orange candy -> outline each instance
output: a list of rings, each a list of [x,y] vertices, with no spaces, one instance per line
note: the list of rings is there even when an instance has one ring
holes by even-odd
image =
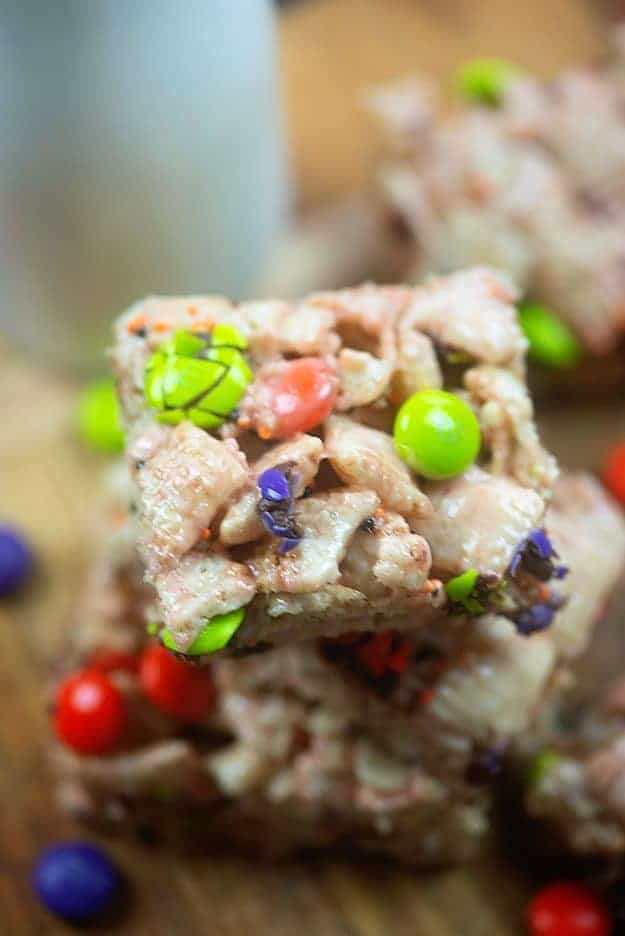
[[[333,370],[320,358],[308,357],[288,362],[280,372],[267,380],[266,385],[269,392],[271,408],[275,416],[275,424],[272,430],[273,437],[285,439],[301,432],[307,432],[325,420],[333,410],[338,390],[338,380]]]

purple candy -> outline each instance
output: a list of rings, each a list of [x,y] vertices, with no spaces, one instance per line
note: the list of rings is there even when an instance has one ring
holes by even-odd
[[[118,869],[102,849],[87,842],[78,841],[60,843],[44,850],[33,869],[32,884],[40,900],[49,911],[70,921],[83,922],[91,919],[107,910],[115,899],[120,889],[121,879]]]
[[[266,469],[257,479],[257,484],[261,497],[258,506],[260,518],[266,530],[283,541],[279,544],[279,552],[283,554],[295,548],[301,542],[301,534],[297,526],[293,512],[294,506],[293,488],[296,482],[291,473],[292,464],[286,462],[283,466]]]
[[[301,541],[301,536],[295,537],[285,537],[280,544],[278,548],[279,553],[283,555],[295,548],[299,545]]]
[[[11,595],[19,589],[28,577],[33,568],[33,555],[28,545],[16,529],[6,525],[0,525],[0,597]]]
[[[568,574],[568,568],[563,565],[555,566],[552,560],[559,557],[544,529],[536,529],[529,534],[527,538],[522,541],[515,551],[509,566],[509,574],[514,577],[520,568],[539,578],[543,581],[547,581],[551,578],[562,579]]]
[[[528,541],[534,545],[540,558],[547,559],[557,555],[544,529],[536,529],[528,536]]]
[[[526,636],[546,628],[552,623],[557,608],[549,604],[539,604],[522,610],[515,619],[516,626],[519,633]]]
[[[261,511],[261,519],[266,529],[274,535],[281,537],[289,536],[291,532],[291,525],[287,523],[281,523],[275,519],[270,511]]]
[[[262,498],[275,503],[279,503],[290,499],[291,493],[288,479],[286,475],[277,468],[273,467],[261,473],[257,480],[257,485]]]

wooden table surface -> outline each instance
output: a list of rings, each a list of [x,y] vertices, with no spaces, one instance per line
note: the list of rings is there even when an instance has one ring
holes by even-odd
[[[0,396],[6,407],[0,447],[0,519],[17,522],[33,540],[41,566],[36,581],[21,597],[0,604],[0,856],[0,932],[3,936],[68,933],[68,928],[44,914],[31,897],[28,878],[32,858],[45,843],[82,832],[54,813],[42,748],[48,721],[40,700],[46,670],[59,645],[88,551],[82,524],[97,491],[100,459],[85,452],[75,440],[71,421],[76,389],[68,382],[29,369],[0,350]],[[356,108],[361,87],[419,67],[444,75],[462,56],[491,52],[509,55],[543,72],[598,50],[598,26],[585,4],[560,0],[510,5],[476,0],[440,0],[435,5],[409,0],[328,0],[289,9],[280,23],[280,48],[285,88],[285,105],[302,205],[318,205],[364,182],[374,152],[369,127]],[[426,936],[512,936],[523,933],[522,914],[530,887],[521,873],[495,856],[474,866],[421,877],[381,865],[354,866],[330,859],[273,867],[227,859],[188,860],[126,843],[108,842],[133,884],[126,911],[117,919],[93,928],[91,932],[159,936],[248,936]],[[625,410],[618,407],[542,414],[547,442],[573,467],[594,467],[613,437],[625,434]],[[612,629],[619,624],[618,606],[612,611]]]

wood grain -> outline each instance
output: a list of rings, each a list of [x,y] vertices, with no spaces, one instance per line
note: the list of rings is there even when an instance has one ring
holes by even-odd
[[[67,933],[69,929],[45,916],[31,897],[28,880],[30,864],[40,847],[63,836],[81,834],[53,811],[42,746],[48,722],[40,700],[46,666],[58,651],[88,548],[82,524],[97,490],[101,461],[83,451],[74,439],[72,423],[75,389],[69,382],[36,373],[0,351],[0,395],[6,412],[0,444],[0,518],[16,521],[32,538],[41,564],[35,583],[20,597],[0,605],[0,928],[2,936]],[[443,75],[461,58],[479,52],[499,52],[545,72],[598,48],[597,26],[585,5],[571,0],[499,4],[484,0],[442,0],[430,4],[409,0],[328,0],[288,9],[281,23],[280,36],[287,118],[302,204],[315,205],[364,183],[376,148],[368,123],[356,107],[361,87],[417,67]],[[330,859],[271,868],[234,860],[191,861],[125,843],[108,843],[132,882],[132,897],[123,916],[94,928],[92,932],[158,936],[248,936],[505,936],[523,933],[522,914],[529,886],[519,873],[495,856],[470,868],[420,878],[383,865],[353,866]],[[617,432],[625,435],[625,412],[621,408],[544,415],[548,442],[574,466],[592,467]],[[611,627],[620,624],[615,611]]]

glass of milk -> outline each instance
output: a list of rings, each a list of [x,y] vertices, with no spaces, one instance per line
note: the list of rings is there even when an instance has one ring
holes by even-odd
[[[287,190],[275,72],[272,6],[269,0],[89,0],[21,1],[0,9],[0,331],[39,359],[85,371],[101,366],[112,317],[137,298],[149,293],[225,293],[239,299],[252,291],[282,228]]]

